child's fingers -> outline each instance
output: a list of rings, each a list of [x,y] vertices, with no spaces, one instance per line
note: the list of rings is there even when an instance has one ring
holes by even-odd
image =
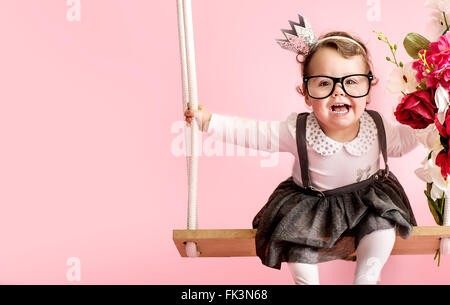
[[[201,115],[201,114],[200,110],[188,110],[185,112],[185,116],[188,117],[192,117]]]
[[[194,111],[190,110],[186,110],[188,111],[185,111],[185,116],[187,121],[189,118],[189,120],[193,118],[194,116]]]
[[[185,118],[185,120],[187,124],[188,127],[189,125],[192,121],[192,116],[188,115],[186,115]]]
[[[198,110],[200,110],[204,108],[204,105],[199,103],[198,106]],[[190,110],[191,106],[190,102],[187,102],[187,109]]]
[[[191,127],[190,126],[190,125],[195,117],[199,125],[202,125],[203,123],[202,117],[203,115],[204,105],[202,104],[198,104],[198,109],[196,110],[191,110],[189,107],[190,107],[190,103],[188,101],[187,105],[188,105],[188,109],[184,112],[186,123],[187,121],[187,126]]]

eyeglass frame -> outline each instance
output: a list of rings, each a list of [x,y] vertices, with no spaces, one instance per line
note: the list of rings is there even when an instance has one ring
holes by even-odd
[[[327,98],[331,96],[335,90],[336,84],[340,83],[344,92],[349,96],[353,98],[359,98],[366,97],[370,92],[372,82],[374,79],[372,72],[367,73],[369,74],[353,74],[349,75],[339,78],[328,76],[323,75],[305,76],[303,77],[303,81],[306,87],[308,95],[312,98],[315,99],[323,99]],[[333,87],[330,93],[330,94],[325,97],[319,98],[314,97],[310,94],[308,86],[308,81],[313,78],[317,78],[318,77],[325,77],[330,79],[333,80]],[[351,95],[346,91],[344,83],[343,84],[344,80],[350,77],[354,77],[355,76],[365,76],[368,78],[369,82],[369,86],[367,94],[360,96],[355,96]]]

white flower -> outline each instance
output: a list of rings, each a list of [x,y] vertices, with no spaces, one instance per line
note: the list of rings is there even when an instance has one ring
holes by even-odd
[[[433,181],[432,187],[430,193],[430,197],[434,200],[440,199],[442,198],[444,194],[448,194],[450,190],[446,181],[442,179],[443,180],[438,180],[442,183],[439,183],[435,181]]]
[[[450,192],[450,187],[448,181],[442,177],[441,168],[435,164],[437,154],[440,152],[433,151],[432,156],[429,160],[427,159],[421,163],[425,165],[423,167],[416,170],[415,173],[420,179],[428,183],[432,183],[432,186],[430,194],[431,198],[435,200],[442,198],[443,194]]]
[[[450,9],[450,1],[448,0],[428,0],[425,2],[425,6],[430,8],[433,9],[437,10],[442,13],[442,12],[449,13]]]
[[[412,68],[412,62],[409,63],[405,64],[403,68],[398,67],[391,71],[388,77],[386,90],[392,94],[398,94],[402,92],[406,93],[408,92],[410,93],[416,91],[416,87],[419,85],[415,78],[417,71]]]
[[[439,39],[446,29],[445,21],[444,20],[443,13],[438,11],[434,11],[431,15],[431,17],[427,23],[426,23],[424,36],[431,41],[438,41]],[[447,20],[450,20],[450,14],[447,14]]]
[[[450,20],[450,0],[426,0],[425,6],[433,9],[430,20],[426,23],[425,36],[431,41],[438,41],[440,37],[446,29],[444,17],[444,13],[446,14],[447,20]]]
[[[445,120],[447,111],[449,107],[449,95],[448,90],[444,89],[440,84],[435,92],[435,101],[436,105],[438,108],[438,114],[437,116],[440,123],[443,124]]]
[[[432,151],[435,151],[440,152],[443,148],[440,141],[440,135],[437,129],[434,124],[430,124],[429,126],[423,129],[418,129],[414,130],[416,136],[418,140],[423,146]]]

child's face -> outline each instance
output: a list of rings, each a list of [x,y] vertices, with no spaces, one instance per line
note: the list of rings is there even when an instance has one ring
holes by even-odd
[[[340,83],[336,83],[335,89],[331,95],[324,99],[315,99],[307,95],[306,98],[306,103],[311,106],[316,117],[320,125],[325,133],[348,130],[352,132],[359,127],[359,119],[364,112],[368,101],[368,96],[360,98],[355,98],[351,97],[345,93]],[[309,74],[306,76],[327,76],[339,78],[349,75],[356,74],[366,74],[369,72],[362,56],[354,56],[347,59],[342,56],[335,50],[331,48],[326,47],[317,51],[314,55],[309,65]],[[348,105],[344,107],[337,107],[335,106],[343,104]]]

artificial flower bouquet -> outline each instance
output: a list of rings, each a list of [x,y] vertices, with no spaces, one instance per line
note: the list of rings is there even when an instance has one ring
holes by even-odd
[[[397,45],[392,45],[383,33],[374,31],[378,35],[378,39],[384,42],[389,46],[392,56],[385,59],[397,66],[390,74],[388,78],[387,91],[400,96],[400,101],[395,109],[394,116],[399,123],[407,125],[415,129],[419,140],[429,151],[421,167],[415,171],[416,175],[426,183],[425,194],[428,200],[428,204],[435,221],[439,225],[450,225],[450,223],[444,223],[445,199],[450,197],[450,120],[449,101],[450,79],[450,37],[449,26],[450,0],[426,0],[425,6],[432,9],[432,15],[427,26],[427,35],[430,40],[417,33],[411,33],[406,36],[403,42],[406,51],[413,60],[408,63],[399,62],[396,57]]]

